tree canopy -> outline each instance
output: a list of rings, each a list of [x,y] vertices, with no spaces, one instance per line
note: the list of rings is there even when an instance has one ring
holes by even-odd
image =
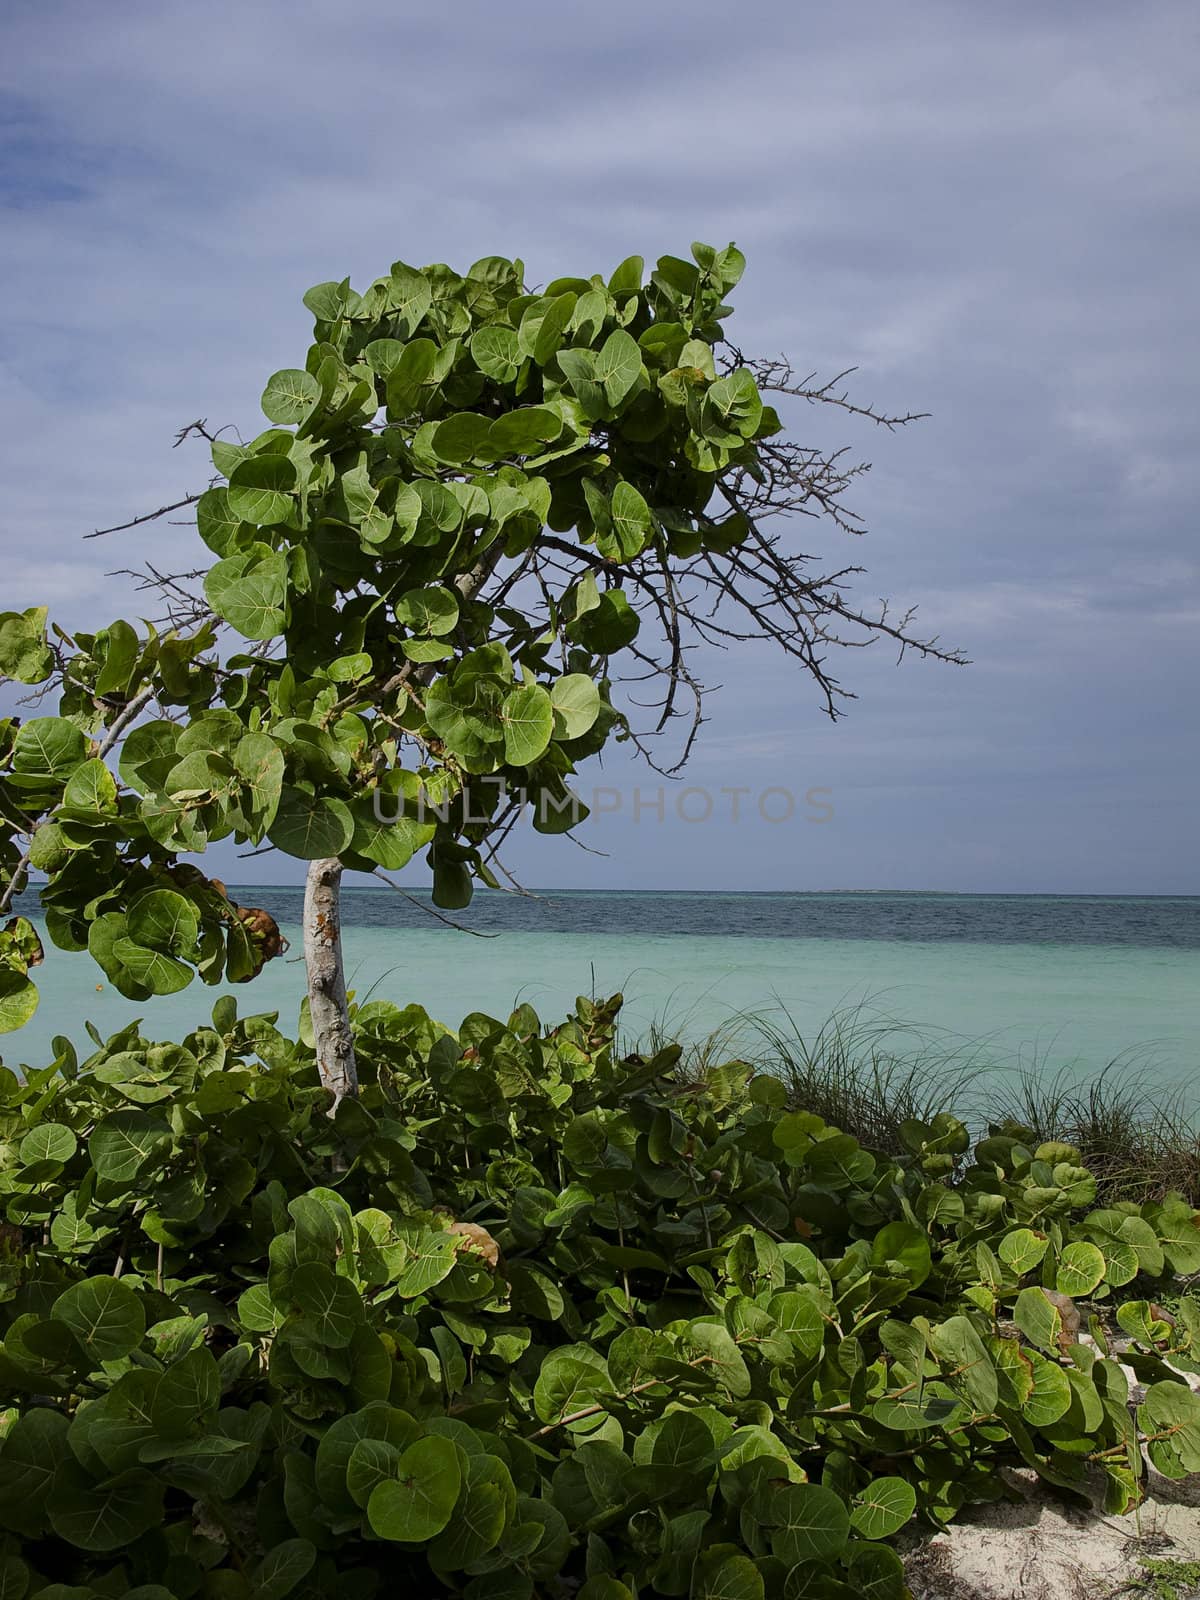
[[[786,363],[745,361],[722,332],[745,261],[738,249],[693,245],[691,261],[665,256],[648,276],[635,256],[604,278],[563,278],[529,292],[522,263],[489,256],[460,274],[441,264],[415,269],[399,262],[360,294],[347,281],[319,284],[304,297],[316,325],[304,365],[272,374],[261,399],[270,427],[245,444],[193,424],[210,444],[215,482],[188,502],[212,564],[186,573],[143,571],[163,614],[140,627],[122,618],[90,634],[49,625],[44,607],[0,616],[0,674],[59,697],[55,712],[0,722],[0,910],[9,908],[30,867],[41,872],[48,937],[65,950],[89,950],[119,992],[137,1001],[202,980],[247,980],[281,947],[266,914],[232,904],[222,885],[187,860],[222,838],[369,872],[399,869],[425,849],[438,907],[466,906],[475,881],[497,884],[497,848],[527,807],[539,831],[564,832],[587,814],[567,786],[578,765],[613,740],[631,740],[655,763],[680,765],[700,724],[704,689],[691,663],[695,647],[765,637],[801,663],[831,715],[845,692],[825,662],[830,647],[882,637],[942,658],[956,658],[887,613],[858,611],[844,588],[854,566],[829,568],[787,548],[787,512],[821,516],[843,531],[857,527],[842,497],[862,467],[789,441],[769,397],[782,392],[892,425],[904,421],[854,406],[836,386],[796,382]],[[31,925],[18,918],[0,938],[0,1028],[20,1025],[37,1002],[28,970],[39,954]],[[642,727],[622,683],[652,711]],[[679,733],[666,756],[652,740]]]

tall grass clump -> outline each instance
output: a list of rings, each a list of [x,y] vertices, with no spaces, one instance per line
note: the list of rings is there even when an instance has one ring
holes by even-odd
[[[684,1045],[683,1070],[690,1080],[711,1090],[733,1058],[782,1081],[790,1109],[812,1111],[878,1154],[894,1157],[906,1149],[901,1130],[907,1122],[929,1122],[939,1112],[953,1113],[979,1134],[989,1131],[1038,1143],[1052,1141],[1074,1146],[1095,1176],[1103,1202],[1156,1200],[1175,1190],[1200,1205],[1200,1130],[1181,1093],[1145,1087],[1143,1065],[1130,1055],[1116,1058],[1097,1074],[1086,1078],[1036,1059],[1015,1068],[996,1062],[987,1042],[921,1029],[877,1013],[865,1003],[835,1011],[816,1031],[805,1030],[784,1006],[766,1013],[740,1012]],[[649,1055],[683,1034],[679,1018],[663,1016],[653,1023],[640,1047]]]
[[[1200,1198],[1200,1131],[1178,1092],[1160,1093],[1129,1080],[1130,1060],[1117,1058],[1092,1079],[1080,1081],[1061,1071],[1047,1077],[1030,1068],[1019,1072],[1016,1084],[993,1108],[988,1120],[1001,1132],[1026,1130],[1040,1141],[1053,1140],[1073,1145],[1096,1178],[1101,1199],[1143,1203],[1177,1190],[1194,1203]]]

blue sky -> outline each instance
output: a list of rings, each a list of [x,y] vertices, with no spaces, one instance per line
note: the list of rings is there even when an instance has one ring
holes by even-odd
[[[112,567],[193,559],[186,527],[82,544],[80,535],[203,484],[205,459],[169,448],[177,427],[199,416],[255,432],[265,376],[302,360],[311,325],[299,297],[312,282],[348,274],[363,283],[398,258],[463,265],[488,252],[523,256],[532,282],[733,237],[750,260],[730,332],[746,350],[790,353],[801,370],[857,366],[856,395],[932,418],[894,437],[802,411],[795,431],[852,447],[875,463],[855,502],[872,531],[852,552],[870,568],[858,594],[920,603],[922,624],[973,657],[962,671],[872,651],[844,664],[859,698],[835,727],[788,664],[756,649],[705,664],[722,688],[686,783],[714,793],[711,821],[655,820],[656,777],[615,763],[583,780],[616,786],[622,810],[584,830],[595,856],[562,841],[518,841],[510,860],[529,884],[1200,893],[1196,822],[1200,593],[1196,557],[1197,186],[1197,11],[1187,3],[1011,5],[849,3],[570,7],[526,2],[420,10],[361,0],[335,5],[44,4],[9,6],[0,30],[0,265],[7,312],[0,341],[3,607],[46,601],[77,625],[138,610]],[[772,786],[796,794],[792,821],[764,823],[755,799]],[[232,878],[294,878],[297,865],[270,857],[224,868]],[[723,786],[751,790],[735,824]]]

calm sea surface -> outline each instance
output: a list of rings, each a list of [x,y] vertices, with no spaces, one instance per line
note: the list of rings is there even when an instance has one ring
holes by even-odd
[[[529,1000],[547,1020],[561,1016],[577,994],[625,992],[627,1034],[637,1037],[656,1021],[696,1038],[740,1013],[754,1012],[814,1035],[833,1013],[857,1007],[865,1020],[897,1022],[908,1041],[927,1037],[942,1051],[962,1046],[985,1070],[1034,1065],[1041,1071],[1094,1072],[1120,1057],[1120,1072],[1162,1088],[1186,1088],[1200,1066],[1200,898],[977,896],[901,893],[760,894],[549,891],[526,899],[482,891],[454,930],[432,918],[423,895],[410,900],[384,889],[348,889],[344,895],[347,978],[358,994],[419,1002],[452,1027],[474,1009],[504,1016],[518,1000]],[[106,1035],[137,1014],[162,1038],[204,1020],[216,994],[195,983],[178,995],[136,1006],[116,995],[87,957],[50,950],[40,976],[42,1007],[26,1030],[0,1040],[7,1061],[43,1062],[56,1032],[81,1038],[86,1017]],[[244,1011],[279,1010],[284,1027],[293,1026],[302,991],[302,968],[291,958],[271,963],[255,983],[234,990]],[[241,904],[266,906],[299,948],[300,889],[242,887],[233,892]]]

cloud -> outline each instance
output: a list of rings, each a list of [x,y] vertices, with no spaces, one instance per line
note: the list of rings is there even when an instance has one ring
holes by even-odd
[[[804,370],[857,366],[854,391],[887,407],[933,414],[894,436],[796,406],[789,419],[803,436],[851,446],[875,465],[856,498],[872,532],[848,551],[870,569],[859,593],[922,602],[922,621],[976,658],[967,672],[893,665],[882,647],[839,664],[860,698],[838,728],[824,725],[803,682],[759,651],[710,658],[704,675],[724,684],[698,756],[705,772],[748,765],[759,780],[814,771],[858,795],[894,781],[940,797],[936,809],[842,807],[816,858],[796,857],[803,881],[893,882],[953,862],[957,885],[1200,887],[1200,864],[1183,795],[1200,775],[1187,692],[1197,670],[1195,381],[1200,339],[1190,311],[1196,267],[1194,9],[1181,1],[969,7],[938,0],[832,8],[753,0],[735,13],[704,0],[678,13],[618,0],[601,17],[533,0],[425,12],[356,0],[336,8],[216,0],[204,9],[49,0],[3,20],[0,265],[9,308],[0,353],[4,605],[50,600],[76,623],[141,609],[111,568],[194,561],[188,530],[162,526],[82,546],[81,533],[175,498],[205,480],[204,456],[170,449],[177,428],[199,416],[257,431],[257,397],[269,372],[300,360],[310,329],[299,296],[324,277],[370,278],[395,258],[465,262],[496,250],[525,257],[531,280],[736,236],[751,262],[731,330],[748,349],[790,351]],[[641,829],[601,868],[567,846],[547,870],[564,880],[692,882],[697,871],[771,882],[779,841],[744,829],[698,863],[687,829],[667,849]],[[1058,786],[1053,817],[1005,806],[1002,771]],[[1163,824],[1150,830],[1128,824],[1153,781]],[[1012,846],[1002,858],[977,843],[983,816]]]

